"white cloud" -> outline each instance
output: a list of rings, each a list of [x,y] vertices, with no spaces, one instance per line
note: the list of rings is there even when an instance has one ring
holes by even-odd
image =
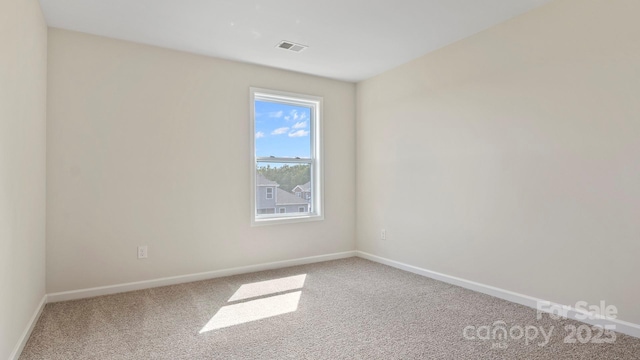
[[[297,110],[294,109],[290,111],[289,116],[290,114],[290,119],[294,120],[292,121],[297,121],[300,117],[300,116]]]
[[[263,132],[259,131],[257,133],[256,131],[255,138],[257,139],[265,137],[265,134]]]
[[[297,131],[291,132],[287,135],[290,137],[303,137],[308,135],[309,133],[309,131],[305,130],[299,130]]]
[[[277,129],[276,129],[271,132],[271,135],[279,135],[287,133],[287,131],[290,129],[287,127],[282,127]]]
[[[307,122],[305,121],[300,121],[302,122],[298,122],[291,127],[294,129],[303,129],[307,127]]]
[[[307,119],[309,117],[307,113],[303,111],[300,111],[296,109],[291,109],[288,114],[284,116],[284,119],[288,121],[303,121]]]
[[[278,118],[282,117],[283,113],[282,109],[281,111],[273,112],[269,112],[268,116],[272,118]]]

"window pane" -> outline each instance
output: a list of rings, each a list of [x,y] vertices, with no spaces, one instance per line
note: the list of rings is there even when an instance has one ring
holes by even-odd
[[[261,215],[278,213],[279,214],[293,214],[308,213],[312,211],[311,164],[296,164],[269,162],[259,162],[256,169],[256,214]]]
[[[272,156],[276,157],[307,158],[311,158],[311,136],[310,138],[311,111],[311,107],[284,104],[259,100],[255,100],[255,151],[257,157],[268,157]]]

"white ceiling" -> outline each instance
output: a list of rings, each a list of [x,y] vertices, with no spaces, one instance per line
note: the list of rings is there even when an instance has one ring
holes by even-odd
[[[257,64],[354,82],[366,79],[511,18],[550,1],[547,0],[290,0],[40,0],[47,22],[51,26],[205,55]],[[282,40],[287,40],[310,46],[300,54],[274,47]]]

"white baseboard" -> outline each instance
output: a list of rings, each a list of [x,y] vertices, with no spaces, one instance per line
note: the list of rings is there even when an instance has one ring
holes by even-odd
[[[48,302],[56,302],[79,299],[145,289],[178,284],[234,275],[261,271],[320,262],[352,257],[356,256],[356,251],[345,252],[323,255],[281,261],[212,271],[185,275],[161,278],[143,281],[120,284],[98,287],[69,291],[48,294]]]
[[[417,267],[375,255],[361,251],[356,251],[358,257],[373,261],[406,271],[427,277],[464,288],[536,309],[541,302],[549,304],[551,307],[568,309],[566,313],[567,317],[577,321],[583,322],[591,325],[606,326],[606,325],[615,326],[615,331],[621,333],[635,337],[640,339],[640,325],[616,319],[608,318],[582,318],[586,313],[572,307],[562,305],[495,287],[440,273]]]
[[[19,340],[9,357],[9,360],[18,360],[39,318],[47,302],[48,298],[46,294],[45,294],[42,299],[28,323]]]

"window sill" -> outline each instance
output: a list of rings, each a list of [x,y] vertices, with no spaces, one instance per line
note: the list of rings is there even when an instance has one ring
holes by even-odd
[[[323,215],[307,215],[305,216],[276,217],[253,218],[250,226],[256,226],[275,225],[297,223],[317,221],[321,221],[325,219]]]

